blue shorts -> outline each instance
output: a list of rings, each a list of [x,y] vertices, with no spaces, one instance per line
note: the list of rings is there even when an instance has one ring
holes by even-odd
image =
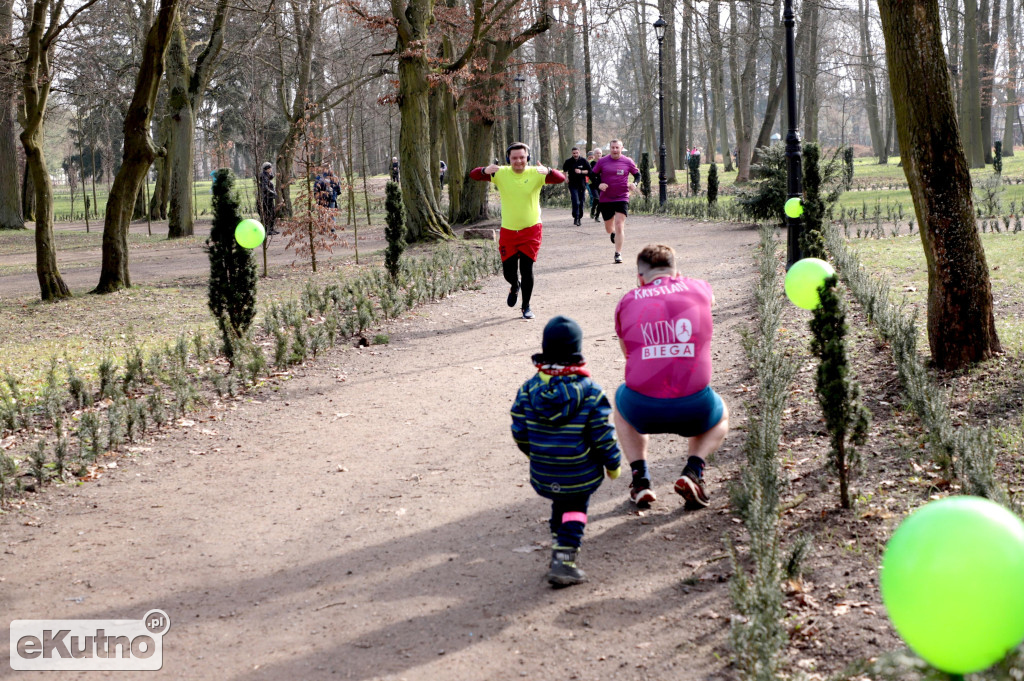
[[[637,392],[622,384],[616,391],[615,401],[618,413],[641,434],[662,433],[678,434],[684,437],[691,437],[704,434],[720,422],[724,412],[724,403],[720,396],[709,386],[694,394],[679,398],[666,399],[650,397]]]

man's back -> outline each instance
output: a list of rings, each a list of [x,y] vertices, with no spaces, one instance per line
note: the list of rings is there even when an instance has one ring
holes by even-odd
[[[649,284],[630,291],[621,299],[616,310],[616,332],[627,349],[626,384],[630,389],[650,397],[663,398],[683,397],[700,391],[709,384],[712,370],[710,349],[713,332],[711,309],[713,297],[711,287],[706,281],[682,277],[660,277]]]

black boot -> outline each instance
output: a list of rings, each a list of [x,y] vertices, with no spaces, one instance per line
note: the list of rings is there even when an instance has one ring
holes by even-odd
[[[582,583],[587,581],[587,575],[576,565],[579,549],[555,546],[552,550],[552,555],[550,567],[547,577],[548,582],[554,587],[564,587]]]

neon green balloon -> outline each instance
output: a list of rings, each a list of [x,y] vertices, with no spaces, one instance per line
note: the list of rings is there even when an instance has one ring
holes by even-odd
[[[235,239],[243,248],[252,249],[261,245],[265,237],[265,230],[261,223],[253,219],[244,219],[236,226],[235,233]]]
[[[1024,640],[1024,522],[1004,507],[980,497],[956,496],[927,504],[904,520],[889,541],[882,562],[880,582],[883,601],[896,630],[918,655],[940,670],[954,674],[974,673],[993,665]]]
[[[829,263],[815,258],[805,258],[794,263],[789,269],[786,275],[784,285],[786,295],[794,305],[807,310],[814,310],[820,303],[818,289],[823,285],[826,279],[834,275],[835,271]]]
[[[798,218],[802,215],[804,211],[801,199],[797,197],[792,197],[787,200],[784,205],[784,211],[787,216],[791,218]]]

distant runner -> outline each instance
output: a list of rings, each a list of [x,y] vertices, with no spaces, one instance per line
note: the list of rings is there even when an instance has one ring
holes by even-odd
[[[600,195],[599,210],[605,222],[606,231],[610,236],[615,249],[613,263],[623,263],[621,255],[624,241],[624,228],[627,215],[629,198],[640,179],[639,169],[630,157],[622,155],[622,140],[614,139],[609,142],[609,156],[603,157],[596,161],[593,168],[593,175],[597,178]],[[629,182],[630,174],[634,179],[634,183]]]

